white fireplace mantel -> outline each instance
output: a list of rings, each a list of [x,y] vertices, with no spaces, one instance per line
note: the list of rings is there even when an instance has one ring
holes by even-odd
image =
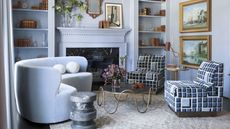
[[[119,48],[119,56],[122,57],[126,56],[127,54],[127,46],[126,37],[127,33],[131,31],[131,29],[109,29],[89,28],[70,28],[58,27],[57,29],[59,30],[61,35],[61,39],[59,47],[60,47],[60,51],[59,55],[62,56],[66,56],[66,49],[69,48]]]
[[[132,29],[108,29],[90,28],[70,28],[58,27],[57,29],[60,31],[61,35],[61,42],[97,42],[109,42],[107,41],[114,42],[125,42],[125,38],[126,34]],[[76,36],[77,34],[77,38]],[[91,39],[88,39],[89,38]]]

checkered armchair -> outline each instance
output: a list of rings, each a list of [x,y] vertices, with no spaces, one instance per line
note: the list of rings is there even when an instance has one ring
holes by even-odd
[[[223,104],[223,65],[224,64],[211,61],[209,62],[203,62],[200,66],[198,70],[196,78],[192,81],[166,81],[165,86],[165,99],[170,108],[177,113],[188,112],[219,112],[222,110]]]
[[[155,92],[163,88],[165,77],[165,56],[151,55],[152,56],[148,55],[149,56],[139,56],[137,64],[137,69],[134,71],[128,72],[127,75],[127,81],[129,84],[140,83],[144,83],[145,86],[152,87]]]

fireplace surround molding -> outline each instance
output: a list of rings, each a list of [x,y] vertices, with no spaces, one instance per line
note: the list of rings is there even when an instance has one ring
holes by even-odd
[[[61,39],[59,45],[59,55],[62,56],[66,56],[66,52],[67,48],[119,48],[119,56],[122,57],[127,56],[127,48],[126,35],[132,30],[130,29],[109,29],[89,28],[69,28],[60,27],[56,28],[60,31]],[[119,65],[121,65],[121,62],[119,62]]]

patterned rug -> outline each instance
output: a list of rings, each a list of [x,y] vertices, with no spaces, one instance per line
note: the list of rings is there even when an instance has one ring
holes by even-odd
[[[153,95],[151,103],[149,110],[145,113],[140,113],[136,110],[135,103],[132,96],[128,97],[126,101],[121,102],[117,111],[115,114],[109,114],[103,109],[105,108],[99,107],[95,102],[95,106],[97,110],[97,119],[95,120],[97,129],[230,129],[230,112],[223,111],[219,116],[215,117],[194,117],[180,118],[176,116],[174,112],[173,113],[165,103],[164,99],[162,94],[159,95]],[[55,124],[50,125],[50,129],[71,129],[71,121]],[[115,101],[111,94],[106,94],[107,99],[106,102],[106,107],[111,110]],[[141,99],[143,98],[139,97],[141,101]]]

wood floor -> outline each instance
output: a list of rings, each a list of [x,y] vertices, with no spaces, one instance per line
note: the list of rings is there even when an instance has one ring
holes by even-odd
[[[16,108],[14,108],[13,116],[14,122],[13,129],[50,129],[48,124],[38,124],[30,122],[24,119],[19,115],[18,114],[16,110]],[[228,99],[224,98],[224,109],[225,111],[229,111],[230,113],[230,99]]]

